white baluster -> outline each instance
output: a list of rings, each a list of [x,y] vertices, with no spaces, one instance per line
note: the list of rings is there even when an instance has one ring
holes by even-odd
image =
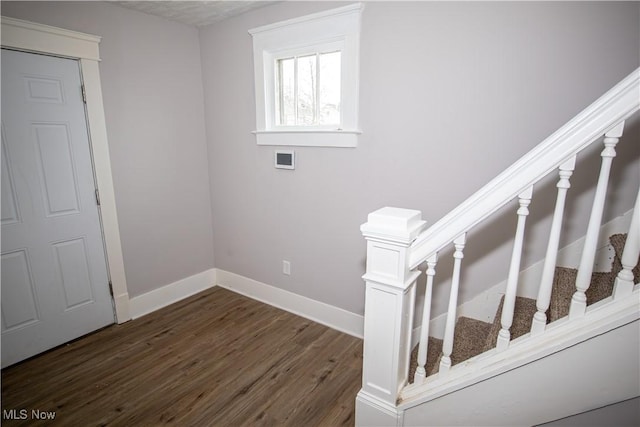
[[[585,242],[579,266],[576,281],[576,292],[573,294],[568,318],[573,319],[583,316],[586,311],[587,300],[586,293],[590,285],[598,238],[604,207],[608,183],[611,167],[613,159],[616,155],[615,148],[622,134],[625,122],[621,122],[614,128],[605,134],[604,143],[605,147],[601,154],[602,160],[600,173],[597,185],[591,214],[585,239]]]
[[[518,218],[511,260],[501,318],[501,329],[498,336],[496,347],[498,351],[502,351],[508,347],[510,340],[510,330],[513,320],[516,295],[524,237],[526,218],[529,213],[528,207],[531,202],[533,185],[519,195],[519,208],[517,212]]]
[[[453,241],[455,249],[454,255],[454,263],[452,281],[446,323],[442,355],[439,367],[439,372],[444,373],[448,371],[452,365],[451,356],[453,346],[456,318],[457,301],[460,278],[461,263],[464,256],[463,251],[466,241],[466,232]]]
[[[560,166],[559,171],[560,178],[557,184],[558,191],[547,250],[541,278],[541,282],[536,303],[537,310],[532,321],[531,334],[534,336],[539,334],[545,330],[547,321],[546,311],[548,310],[550,303],[553,281],[557,259],[562,223],[567,192],[571,185],[569,180],[575,168],[576,157],[575,155]]]
[[[418,363],[414,378],[414,384],[420,384],[426,379],[426,370],[425,368],[427,356],[429,332],[430,320],[430,316],[432,297],[433,282],[436,271],[435,270],[437,260],[437,253],[427,259],[427,268],[426,273],[427,277],[421,328],[420,339],[417,359]]]
[[[634,275],[632,270],[638,261],[640,254],[640,189],[638,194],[632,214],[632,219],[621,259],[623,269],[618,274],[615,281],[613,294],[614,300],[618,300],[631,294],[634,286]]]

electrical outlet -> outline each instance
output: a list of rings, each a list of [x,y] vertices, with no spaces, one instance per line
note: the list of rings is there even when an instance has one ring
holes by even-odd
[[[289,261],[283,260],[282,265],[283,274],[288,275],[292,274],[291,273],[291,264]]]

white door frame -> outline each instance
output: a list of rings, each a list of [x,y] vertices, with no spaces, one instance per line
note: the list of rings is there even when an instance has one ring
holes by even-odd
[[[99,71],[99,45],[101,37],[6,17],[1,17],[1,46],[23,51],[49,54],[79,60],[86,96],[86,107],[89,135],[97,186],[99,190],[101,204],[100,209],[109,275],[112,285],[117,324],[131,320],[128,294],[117,214],[110,160]]]

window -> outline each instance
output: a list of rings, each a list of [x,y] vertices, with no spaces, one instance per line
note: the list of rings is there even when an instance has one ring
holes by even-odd
[[[357,146],[357,136],[360,132],[357,125],[358,97],[358,64],[360,16],[362,5],[356,4],[250,30],[253,37],[256,109],[256,138],[259,145],[289,145],[312,146],[352,147]]]
[[[275,61],[276,71],[276,94],[275,98],[276,126],[341,126],[340,103],[340,78],[341,50],[336,51],[322,52],[278,59]]]

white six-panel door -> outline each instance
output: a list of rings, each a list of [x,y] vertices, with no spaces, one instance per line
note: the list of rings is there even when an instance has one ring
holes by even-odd
[[[80,71],[78,61],[2,49],[2,178],[1,295],[2,317],[2,367],[7,366],[112,323],[114,319],[112,300],[109,291],[107,270],[101,230],[81,87]]]

